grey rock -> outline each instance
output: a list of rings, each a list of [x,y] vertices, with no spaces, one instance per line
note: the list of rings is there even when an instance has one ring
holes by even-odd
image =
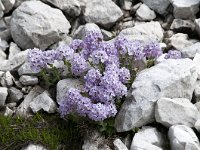
[[[2,18],[4,14],[5,8],[1,0],[0,3],[0,18]]]
[[[23,51],[17,54],[13,57],[11,59],[2,61],[0,64],[0,71],[16,71],[25,61],[26,59],[27,61],[27,55],[28,51],[26,50],[27,51]]]
[[[1,115],[6,116],[12,116],[14,112],[12,111],[14,110],[12,110],[8,107],[7,106],[3,108],[0,112]]]
[[[32,75],[38,73],[34,71],[31,69],[31,68],[29,63],[27,62],[26,61],[23,65],[22,64],[18,70],[18,73],[20,76],[25,75]]]
[[[171,127],[170,126],[179,124],[186,125],[190,127],[194,127],[195,122],[199,119],[200,119],[199,117],[200,113],[199,113],[197,108],[187,99],[183,98],[176,98],[172,99],[168,98],[162,98],[157,101],[157,102],[155,110],[155,114],[156,122],[158,122],[162,124],[167,127]]]
[[[200,134],[200,119],[198,119],[195,124],[195,128]]]
[[[197,80],[196,85],[194,92],[194,98],[196,102],[200,102],[200,80]]]
[[[170,4],[170,1],[168,0],[143,0],[141,1],[153,10],[162,15],[168,14],[167,13],[167,9]]]
[[[11,74],[10,71],[6,71],[8,72],[5,72],[3,76],[1,78],[1,85],[4,87],[11,87],[12,86],[14,82],[13,83],[14,78]]]
[[[10,41],[12,39],[11,35],[10,28],[5,28],[1,30],[0,31],[0,36],[2,40]]]
[[[4,20],[7,26],[11,26],[10,25],[11,16],[7,16],[3,18],[5,19]]]
[[[62,38],[62,40],[50,46],[49,49],[56,49],[61,46],[68,45],[70,45],[73,39],[70,37],[66,35],[65,34]]]
[[[15,0],[1,0],[5,8],[4,12],[7,13],[11,11],[14,6],[15,2]]]
[[[40,145],[30,144],[28,146],[20,150],[47,150],[44,146]]]
[[[32,102],[34,98],[41,94],[41,93],[45,91],[40,87],[39,86],[35,86],[28,94],[20,105],[17,107],[16,114],[20,116],[25,117],[30,114],[30,107],[29,107],[31,102]]]
[[[199,112],[200,112],[200,101],[199,101],[195,103],[195,105]]]
[[[194,43],[191,41],[189,41],[189,38],[187,34],[179,33],[178,33],[174,35],[169,39],[169,45],[176,49],[177,50],[183,51],[181,50],[184,49],[186,47],[188,47],[192,45]]]
[[[194,21],[195,25],[195,29],[197,32],[200,38],[200,17],[199,19],[195,19],[195,23]]]
[[[80,80],[76,79],[62,79],[64,80],[60,80],[57,84],[57,97],[56,97],[58,104],[61,100],[62,101],[63,98],[67,96],[66,95],[67,91],[71,88],[76,88],[81,90],[82,88],[83,90],[83,84]]]
[[[175,125],[171,127],[170,128],[168,134],[168,138],[169,136],[171,150],[199,150],[200,148],[199,141],[197,137],[192,129],[184,125]]]
[[[34,85],[38,84],[38,77],[34,76],[22,75],[19,80],[22,84],[27,86],[28,85]]]
[[[51,95],[47,92],[49,91],[44,91],[43,93],[34,98],[32,102],[30,103],[30,107],[34,113],[36,113],[42,109],[43,110],[49,113],[55,113],[57,108],[57,106],[55,102],[53,100],[49,95]]]
[[[151,145],[151,147],[155,147],[155,149],[160,149],[160,150],[164,148],[165,142],[166,144],[164,136],[155,128],[149,126],[145,126],[134,135],[131,146],[130,150],[137,150],[139,146],[140,147],[145,149],[143,150],[146,150],[151,149],[147,146]]]
[[[151,22],[145,23],[137,25],[133,26],[135,27],[125,29],[121,31],[119,35],[123,35],[129,38],[130,39],[137,40],[148,41],[152,41],[154,40],[160,42],[158,41],[162,41],[164,35],[163,34],[163,30],[159,22],[155,22],[153,21]]]
[[[199,8],[200,0],[188,0],[190,1],[186,0],[169,0],[172,4],[174,9],[173,12],[175,18],[186,19],[194,19],[195,17],[195,16],[199,10]]]
[[[93,0],[91,1],[87,1],[85,10],[84,14],[83,14],[86,21],[86,22],[91,23],[95,23],[102,26],[107,29],[109,29],[113,24],[114,26],[115,22],[119,20],[123,15],[123,13],[119,7],[111,0],[100,0],[102,1],[97,0]]]
[[[10,107],[8,108],[13,108],[17,106],[17,103],[13,102],[15,103],[8,103],[4,106]]]
[[[95,24],[93,23],[87,23],[87,24],[80,26],[75,32],[73,36],[74,39],[83,39],[86,35],[88,32],[96,30],[94,31],[98,31],[101,32],[100,28]]]
[[[13,12],[11,22],[10,24],[11,28],[11,32],[13,39],[17,45],[18,45],[23,49],[38,47],[41,49],[45,49],[49,46],[60,40],[61,40],[62,35],[67,34],[69,31],[70,25],[68,21],[60,10],[51,7],[39,1],[27,1],[25,2],[24,2]]]
[[[103,39],[107,41],[107,40],[111,40],[113,37],[114,36],[113,33],[110,32],[106,30],[102,29],[101,30],[103,37]]]
[[[184,47],[180,50],[182,54],[182,57],[187,58],[194,58],[197,53],[200,54],[200,42],[198,42],[194,44],[188,43],[190,44],[186,44],[186,47],[182,46]]]
[[[115,139],[113,143],[115,147],[115,150],[128,150],[128,149],[124,143],[119,139]]]
[[[84,140],[84,144],[82,146],[82,150],[111,150],[111,148],[106,144],[105,137],[104,137],[99,133],[95,131],[91,131],[93,132],[88,133],[88,135],[85,135]]]
[[[18,103],[23,97],[24,96],[22,92],[18,89],[14,87],[12,87],[8,89],[8,93],[9,95],[8,99],[10,103],[16,103],[14,102]]]
[[[133,3],[133,0],[119,0],[120,7],[123,9],[128,11],[129,9],[130,11]]]
[[[10,59],[16,55],[17,54],[21,52],[21,49],[17,46],[18,45],[13,42],[10,43],[9,51],[9,55],[8,59]]]
[[[194,58],[193,61],[196,66],[197,74],[198,75],[197,79],[200,80],[200,54],[198,53],[197,53]]]
[[[7,100],[8,93],[8,89],[5,87],[0,87],[0,107],[4,106],[5,104],[6,98]]]
[[[120,22],[120,26],[121,30],[128,28],[134,27],[135,23],[135,21],[133,20],[129,21],[128,21],[121,23]]]
[[[193,21],[189,20],[175,19],[174,19],[170,27],[170,29],[176,31],[176,32],[189,33],[193,32],[195,28],[195,25]]]
[[[79,16],[81,12],[81,7],[79,3],[79,1],[75,0],[44,0],[42,1],[48,2],[58,8],[64,12],[68,15],[73,17],[75,16]]]
[[[131,15],[135,15],[135,13],[137,10],[143,3],[140,2],[136,4],[131,8],[130,13]]]
[[[133,83],[127,98],[123,104],[115,120],[115,126],[118,132],[121,132],[130,130],[134,127],[140,127],[144,125],[153,121],[155,114],[155,107],[156,101],[162,97],[177,98],[186,98],[190,100],[192,99],[192,95],[195,88],[197,77],[196,67],[192,60],[188,59],[180,59],[175,60],[169,59],[150,68],[144,70],[139,73]]]
[[[8,41],[2,40],[0,37],[0,48],[2,51],[6,51],[6,50],[9,46],[10,45],[6,42]]]
[[[156,18],[156,15],[154,11],[149,8],[146,4],[143,4],[137,9],[136,14],[137,19],[144,21],[148,21],[152,20]]]
[[[2,61],[6,60],[7,56],[5,52],[0,50],[0,61]]]

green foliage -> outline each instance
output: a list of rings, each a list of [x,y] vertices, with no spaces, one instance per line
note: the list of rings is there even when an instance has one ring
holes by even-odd
[[[63,150],[68,149],[75,150],[79,149],[82,144],[82,138],[81,129],[79,125],[74,122],[68,121],[67,123],[66,121],[59,118],[59,116],[55,115],[51,115],[45,114],[43,115],[37,114],[29,119],[25,119],[20,117],[8,117],[0,116],[0,149],[3,150],[10,150],[21,149],[21,148],[29,143],[42,144],[49,148],[47,149],[54,150],[61,149]]]

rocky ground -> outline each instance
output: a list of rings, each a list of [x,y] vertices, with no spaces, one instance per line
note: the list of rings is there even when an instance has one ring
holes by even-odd
[[[132,137],[118,138],[113,140],[113,144],[116,150],[165,150],[169,149],[176,150],[200,150],[200,145],[199,141],[200,135],[200,43],[199,39],[200,33],[200,14],[199,12],[200,0],[102,0],[7,0],[0,0],[0,86],[0,100],[1,114],[5,116],[11,116],[16,114],[20,116],[29,116],[42,110],[48,113],[56,113],[57,109],[57,104],[70,87],[77,87],[81,88],[81,82],[77,79],[66,79],[59,81],[56,87],[57,92],[55,93],[48,91],[39,85],[39,80],[26,62],[27,53],[27,49],[37,47],[43,50],[50,49],[66,44],[70,44],[71,40],[77,38],[82,39],[88,31],[97,30],[101,31],[105,40],[110,40],[122,34],[129,39],[136,40],[142,40],[146,42],[153,40],[159,42],[164,51],[171,49],[175,49],[181,52],[183,59],[164,61],[162,55],[157,61],[156,65],[139,73],[133,83],[129,94],[129,98],[125,101],[115,119],[115,127],[118,132],[122,132],[129,131],[137,127],[141,129]],[[85,137],[82,150],[109,150],[112,148],[103,141],[104,139],[98,133],[94,132],[91,136]],[[30,145],[24,150],[42,149],[46,149],[39,145]],[[63,67],[59,63],[58,67]]]

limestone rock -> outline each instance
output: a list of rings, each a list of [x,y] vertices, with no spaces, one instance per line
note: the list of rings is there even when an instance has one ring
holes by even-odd
[[[22,75],[19,80],[22,84],[27,86],[28,85],[34,85],[38,84],[38,77],[34,76]]]
[[[42,49],[46,49],[49,46],[60,40],[61,40],[62,35],[67,34],[69,31],[70,25],[68,21],[60,10],[51,7],[39,1],[28,1],[24,2],[13,12],[10,25],[11,27],[11,32],[13,39],[17,45],[18,45],[23,49],[38,47]]]
[[[4,106],[5,104],[6,98],[7,100],[8,93],[8,89],[5,87],[0,87],[0,107]]]
[[[146,4],[142,4],[138,9],[136,12],[136,15],[138,19],[144,21],[148,21],[152,20],[156,18],[156,15],[154,11],[149,8]]]

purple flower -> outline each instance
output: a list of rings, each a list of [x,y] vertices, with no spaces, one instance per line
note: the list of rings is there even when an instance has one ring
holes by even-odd
[[[140,41],[132,41],[134,42],[130,42],[127,44],[128,54],[129,56],[133,56],[136,60],[140,60],[144,58],[143,47],[143,46]]]
[[[100,50],[102,51],[96,50],[95,51],[94,50],[90,56],[92,60],[92,63],[96,65],[100,63],[104,63],[108,60],[108,56],[105,51]]]
[[[118,56],[118,52],[116,48],[115,47],[114,43],[112,42],[107,42],[103,41],[105,42],[101,42],[100,47],[99,49],[103,51],[105,51],[108,56],[114,56],[112,55],[117,56]]]
[[[43,52],[44,62],[48,64],[53,64],[54,61],[57,60],[57,51],[53,50],[47,50],[49,51],[45,51]]]
[[[64,45],[66,46],[62,46],[57,49],[57,60],[61,60],[65,59],[69,61],[70,60],[73,58],[74,50],[69,47],[70,46]]]
[[[82,57],[77,53],[75,53],[72,61],[71,62],[71,70],[74,75],[80,75],[88,70],[88,66],[89,68],[88,64],[84,58]]]
[[[28,63],[29,63],[32,70],[36,72],[40,72],[42,68],[48,67],[47,66],[47,62],[46,64],[45,59],[43,53],[40,49],[34,48],[35,49],[30,49],[29,48],[27,57]]]
[[[119,37],[115,40],[114,44],[116,48],[119,52],[122,56],[123,55],[127,54],[128,50],[127,52],[127,46],[129,42],[125,37]]]
[[[181,52],[176,50],[169,50],[169,52],[165,55],[165,59],[181,59]]]
[[[89,114],[90,110],[91,110],[92,104],[90,99],[86,97],[81,97],[79,101],[77,103],[76,109],[77,113],[81,116],[85,116],[84,117],[88,114]]]
[[[159,43],[155,42],[151,42],[145,46],[144,49],[144,53],[147,58],[157,58],[162,55],[162,51],[159,45]]]
[[[126,68],[124,67],[120,69],[119,72],[119,80],[123,83],[128,83],[128,82],[130,79],[130,71]]]
[[[84,47],[84,42],[82,40],[78,39],[74,39],[70,45],[70,48],[77,52],[81,51]]]

